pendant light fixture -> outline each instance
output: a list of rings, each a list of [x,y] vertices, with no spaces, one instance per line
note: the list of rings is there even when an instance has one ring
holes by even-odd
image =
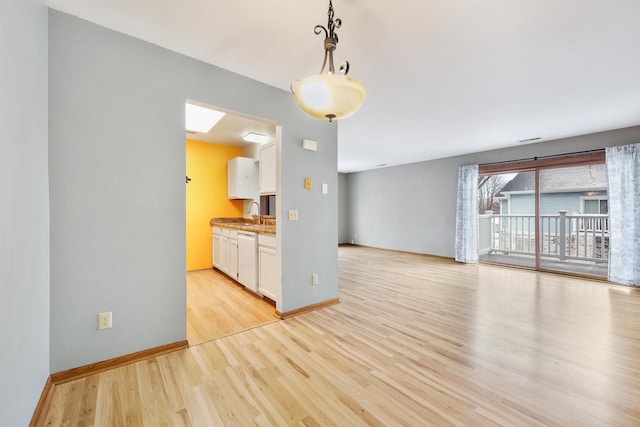
[[[336,74],[334,66],[333,53],[338,42],[338,36],[334,30],[340,28],[342,21],[338,18],[334,19],[334,12],[331,0],[329,0],[328,23],[327,27],[316,25],[313,32],[318,35],[324,32],[325,36],[324,45],[324,59],[320,73],[300,81],[296,80],[291,85],[291,91],[296,97],[298,103],[303,110],[315,118],[327,119],[331,122],[335,119],[345,118],[356,112],[361,106],[366,98],[367,90],[362,82],[347,76],[350,64],[346,61],[338,67],[342,74]],[[328,62],[328,72],[324,74]]]

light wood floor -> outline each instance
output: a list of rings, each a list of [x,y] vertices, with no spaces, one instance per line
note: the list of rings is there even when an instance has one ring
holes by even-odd
[[[46,420],[53,425],[114,426],[127,425],[258,426],[275,425],[317,426],[398,425],[447,425],[470,426],[497,425],[640,426],[640,291],[555,275],[482,265],[460,265],[447,260],[357,247],[342,247],[340,252],[340,298],[343,303],[58,386]]]
[[[188,340],[190,345],[195,345],[264,324],[276,321],[274,306],[248,292],[240,285],[215,270],[211,269],[187,273],[188,323]]]

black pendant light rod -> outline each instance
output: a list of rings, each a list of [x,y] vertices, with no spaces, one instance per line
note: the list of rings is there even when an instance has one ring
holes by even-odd
[[[330,0],[329,3],[327,27],[320,25],[316,25],[314,28],[314,33],[319,36],[323,31],[325,35],[324,47],[325,51],[324,58],[321,70],[319,74],[323,74],[327,63],[327,57],[329,60],[329,68],[328,72],[331,74],[335,74],[335,69],[334,64],[333,53],[336,49],[337,44],[339,40],[335,29],[340,28],[342,22],[340,18],[334,18],[334,11],[332,1]],[[349,70],[349,64],[347,60],[340,66],[340,70],[346,75]]]

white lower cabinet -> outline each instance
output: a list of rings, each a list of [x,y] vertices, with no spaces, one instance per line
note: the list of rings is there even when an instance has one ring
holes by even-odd
[[[229,229],[225,228],[222,228],[221,261],[221,269],[224,273],[229,274]]]
[[[277,263],[276,250],[277,241],[275,236],[270,235],[260,234],[258,238],[258,247],[259,293],[277,303],[280,286],[279,279],[279,271]]]
[[[237,281],[238,277],[238,231],[234,230],[230,230],[229,241],[229,252],[228,250],[229,265],[227,274]]]
[[[220,269],[222,268],[222,260],[221,256],[222,248],[222,229],[219,227],[212,227],[212,262],[214,267]]]
[[[240,283],[247,289],[277,302],[280,294],[280,270],[277,261],[277,241],[274,235],[238,230],[214,226],[212,232],[213,266]]]

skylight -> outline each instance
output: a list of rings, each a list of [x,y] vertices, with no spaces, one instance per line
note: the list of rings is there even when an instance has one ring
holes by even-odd
[[[189,131],[203,133],[208,133],[225,114],[225,113],[188,103],[186,103],[186,130]]]

